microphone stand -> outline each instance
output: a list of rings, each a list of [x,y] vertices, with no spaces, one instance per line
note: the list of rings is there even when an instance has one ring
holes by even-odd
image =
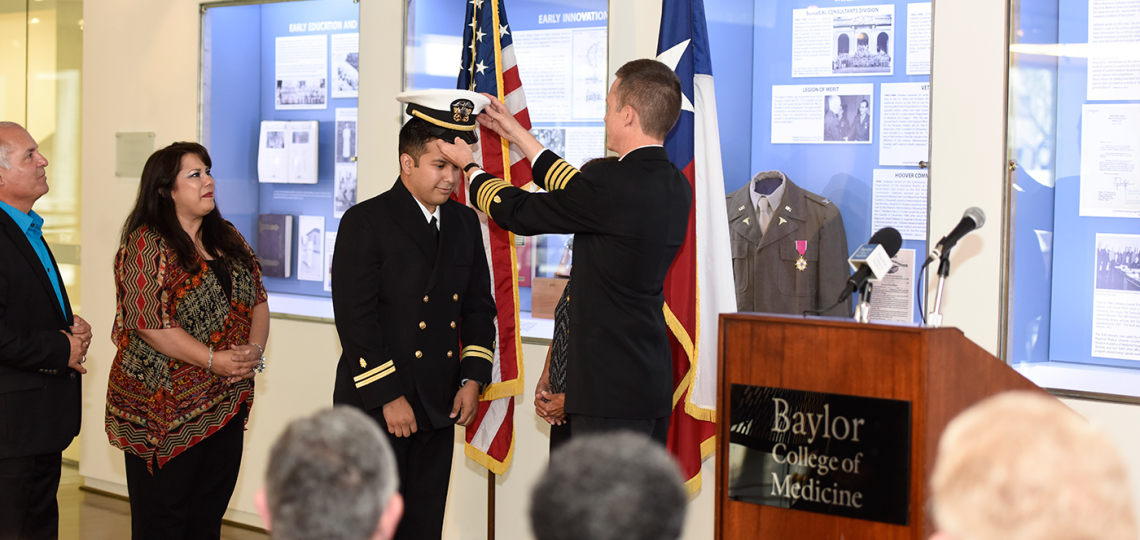
[[[949,249],[941,255],[938,271],[938,281],[936,297],[934,307],[932,312],[928,318],[928,327],[939,328],[942,323],[941,306],[945,282],[950,272]]]
[[[859,302],[855,311],[855,321],[858,323],[869,323],[870,304],[872,291],[873,286],[871,282],[867,282],[859,289]]]

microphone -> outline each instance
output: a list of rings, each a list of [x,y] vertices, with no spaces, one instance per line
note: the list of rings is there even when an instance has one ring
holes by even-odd
[[[861,245],[848,260],[851,267],[855,272],[847,281],[847,285],[839,297],[838,301],[842,301],[869,281],[877,281],[886,275],[893,265],[891,257],[895,256],[901,247],[903,241],[900,233],[894,228],[886,227],[875,233],[866,244]]]
[[[965,211],[961,220],[955,228],[947,235],[940,240],[930,254],[927,262],[939,259],[953,247],[959,240],[972,231],[976,229],[980,229],[985,223],[985,215],[983,210],[978,207],[970,207]]]

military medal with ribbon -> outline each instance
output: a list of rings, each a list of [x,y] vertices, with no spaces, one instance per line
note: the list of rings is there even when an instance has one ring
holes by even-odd
[[[804,271],[807,267],[807,262],[804,257],[806,250],[807,243],[806,239],[801,241],[796,241],[796,249],[799,254],[799,257],[796,262],[795,265],[798,271]]]

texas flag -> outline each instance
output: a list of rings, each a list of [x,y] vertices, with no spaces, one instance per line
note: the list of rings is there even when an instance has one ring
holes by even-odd
[[[667,446],[680,464],[688,492],[695,493],[701,486],[701,462],[715,449],[715,441],[718,313],[736,310],[710,51],[702,0],[664,0],[657,59],[674,69],[682,85],[682,114],[677,124],[665,139],[665,147],[674,163],[684,172],[693,188],[694,208],[690,215],[687,237],[667,275],[664,287],[666,319],[670,329],[674,374],[673,410]]]

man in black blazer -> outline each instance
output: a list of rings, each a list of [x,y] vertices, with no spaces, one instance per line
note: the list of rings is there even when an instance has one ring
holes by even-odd
[[[517,234],[574,233],[573,293],[570,298],[570,326],[564,411],[570,418],[571,436],[597,431],[634,430],[666,443],[673,392],[672,360],[664,314],[663,282],[673,259],[685,239],[693,195],[689,180],[673,165],[661,143],[680,115],[681,86],[673,71],[657,60],[634,60],[620,69],[607,97],[605,124],[608,149],[622,156],[619,161],[598,163],[584,174],[547,149],[521,127],[503,104],[493,100],[479,121],[521,149],[532,164],[533,180],[548,193],[529,193],[470,165],[471,191],[479,208],[504,228]],[[469,164],[473,157],[467,145],[438,144],[452,164]]]
[[[23,127],[11,122],[0,122],[0,540],[21,539],[53,539],[58,537],[58,506],[56,496],[61,475],[61,454],[80,430],[81,376],[87,370],[82,366],[92,335],[90,325],[73,314],[54,258],[42,236],[43,219],[31,209],[34,203],[48,191],[46,172],[48,162],[39,152],[37,143]]]
[[[475,101],[487,102],[479,94],[454,90],[404,94],[401,98],[430,103],[425,108],[410,102],[409,112],[415,116],[400,131],[400,178],[389,191],[350,208],[342,218],[332,268],[332,293],[337,329],[343,349],[336,375],[334,402],[359,407],[376,420],[388,432],[400,472],[400,488],[407,510],[395,538],[440,538],[452,460],[454,425],[468,426],[474,416],[482,388],[490,382],[494,355],[496,306],[491,293],[491,280],[477,213],[448,197],[462,179],[460,170],[444,160],[434,142],[441,136],[456,137],[456,132],[423,120],[456,116],[475,128]]]

